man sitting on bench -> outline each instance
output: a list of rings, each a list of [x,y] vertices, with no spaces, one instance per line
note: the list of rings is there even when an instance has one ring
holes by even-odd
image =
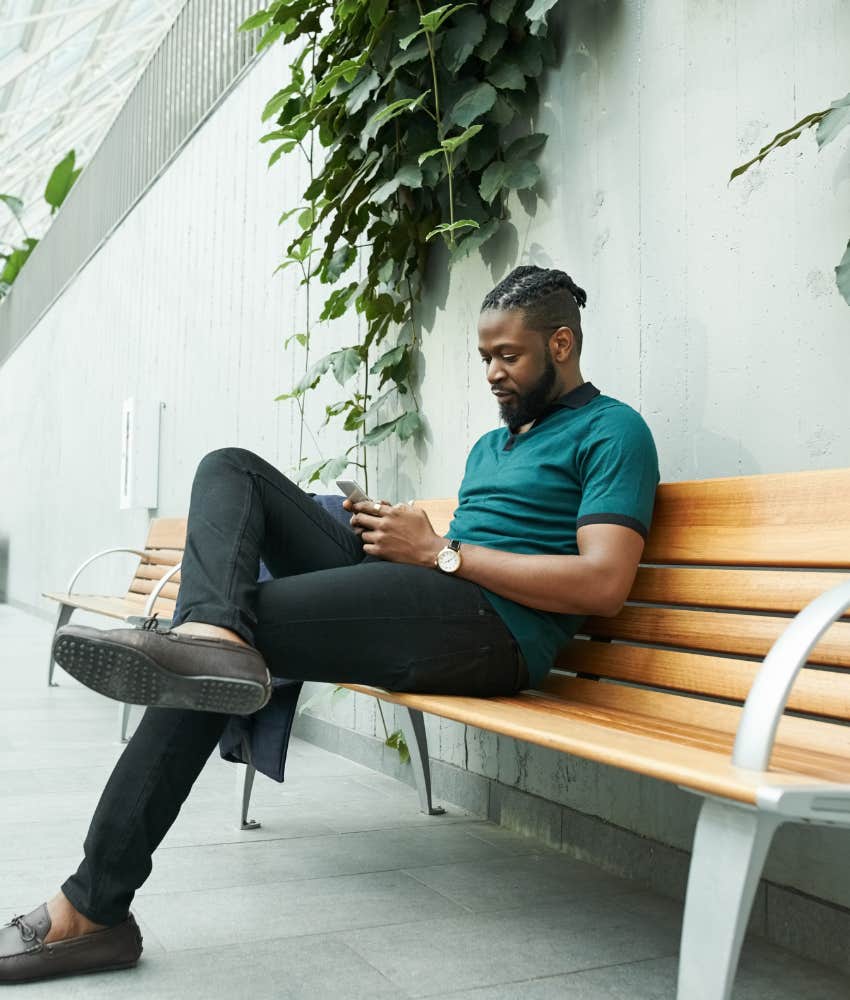
[[[345,501],[354,531],[347,530],[279,471],[249,451],[227,447],[203,458],[193,482],[178,604],[172,629],[159,631],[153,618],[140,629],[99,630],[70,624],[57,632],[53,652],[58,663],[85,685],[118,701],[150,705],[120,758],[99,801],[85,841],[83,862],[54,898],[0,930],[0,983],[135,966],[142,949],[141,936],[128,906],[151,871],[152,858],[221,735],[229,715],[256,712],[270,697],[270,675],[335,683],[359,683],[397,691],[478,696],[512,695],[543,680],[561,646],[574,635],[586,615],[616,615],[631,589],[649,525],[658,478],[657,457],[650,431],[638,413],[585,382],[580,371],[582,290],[563,271],[518,267],[485,297],[478,325],[479,353],[506,427],[487,432],[471,449],[447,539],[437,536],[424,512],[407,504]],[[261,558],[275,579],[256,584]]]

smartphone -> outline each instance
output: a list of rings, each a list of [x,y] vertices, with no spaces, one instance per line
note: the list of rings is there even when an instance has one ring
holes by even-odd
[[[339,488],[352,503],[369,502],[374,502],[356,482],[344,480],[337,480],[336,483]]]

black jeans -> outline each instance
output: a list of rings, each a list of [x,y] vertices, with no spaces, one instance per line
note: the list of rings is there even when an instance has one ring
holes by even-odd
[[[254,645],[263,655],[272,675],[333,683],[356,682],[399,691],[487,696],[511,694],[528,685],[528,674],[515,640],[478,585],[429,569],[365,556],[358,536],[338,522],[274,467],[247,451],[231,448],[212,452],[201,462],[193,484],[176,622],[195,621],[229,627]],[[153,852],[167,832],[222,733],[228,717],[222,714],[148,708],[108,781],[85,839],[83,863],[61,888],[73,906],[93,921],[111,925],[124,920],[134,893],[151,872]],[[257,584],[259,560],[263,560],[275,579]]]

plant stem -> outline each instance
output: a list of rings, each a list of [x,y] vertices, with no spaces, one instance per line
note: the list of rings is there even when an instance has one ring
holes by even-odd
[[[438,141],[441,145],[444,139],[440,108],[438,82],[436,66],[435,53],[430,32],[426,28],[425,33],[432,71]],[[444,147],[443,152],[447,170],[449,189],[449,202],[450,224],[454,226],[453,179],[453,156]],[[449,231],[449,243],[452,248],[455,244],[454,230]],[[416,0],[421,20],[423,13],[420,0]]]

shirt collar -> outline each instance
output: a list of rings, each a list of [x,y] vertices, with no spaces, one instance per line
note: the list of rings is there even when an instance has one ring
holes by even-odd
[[[548,406],[536,419],[535,424],[539,424],[544,419],[560,408],[579,409],[588,403],[597,396],[600,395],[600,391],[589,381],[583,383],[564,394]]]

